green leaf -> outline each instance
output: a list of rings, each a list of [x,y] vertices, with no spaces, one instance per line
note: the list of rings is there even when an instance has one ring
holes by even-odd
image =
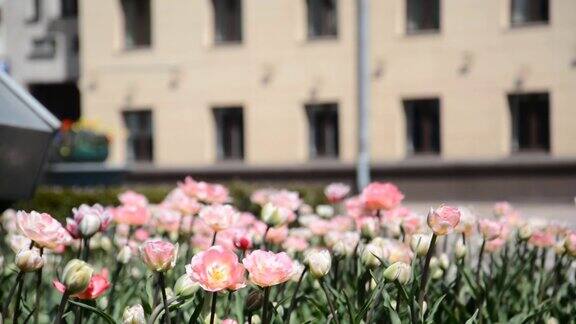
[[[439,298],[437,299],[428,313],[427,319],[426,322],[431,324],[434,323],[434,317],[441,303],[446,296],[446,293]]]
[[[201,295],[199,298],[199,303],[196,307],[188,322],[189,323],[196,323],[199,316],[201,312],[204,305],[204,295]]]
[[[467,324],[472,324],[476,322],[476,319],[479,312],[478,308],[473,315],[464,323]]]
[[[69,303],[73,304],[79,307],[94,313],[99,316],[103,319],[108,323],[113,324],[115,324],[115,320],[103,311],[95,307],[90,306],[86,304],[72,300],[69,300]]]

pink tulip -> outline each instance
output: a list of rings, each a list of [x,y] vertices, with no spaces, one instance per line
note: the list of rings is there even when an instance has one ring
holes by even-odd
[[[330,219],[330,228],[335,231],[343,232],[351,230],[354,228],[355,224],[354,218],[346,216],[336,216]]]
[[[162,203],[162,205],[166,207],[180,212],[184,215],[194,215],[198,213],[202,206],[196,199],[186,195],[182,189],[176,188],[169,193]]]
[[[39,213],[35,211],[28,213],[22,211],[18,211],[16,217],[17,226],[21,233],[33,241],[40,247],[45,247],[51,249],[55,248],[59,245],[69,243],[71,239],[70,235],[62,225],[56,220],[46,213]]]
[[[87,288],[83,291],[71,296],[78,298],[82,300],[92,300],[102,296],[111,285],[108,279],[108,273],[107,269],[103,269],[100,274],[93,274],[91,278]],[[54,287],[63,294],[66,289],[65,285],[55,279],[53,282]]]
[[[429,213],[427,218],[427,222],[429,226],[436,235],[446,235],[452,232],[457,225],[459,224],[460,220],[460,213],[457,208],[445,205],[441,205],[437,210],[431,209]]]
[[[485,250],[490,253],[492,253],[496,252],[502,248],[505,244],[506,242],[504,239],[500,238],[496,238],[485,242]]]
[[[402,219],[401,224],[403,230],[404,230],[405,234],[410,235],[417,233],[420,229],[422,225],[423,221],[424,220],[420,217],[414,214],[411,214]]]
[[[565,245],[566,250],[571,256],[576,257],[576,232],[572,232],[566,234],[564,245]]]
[[[67,223],[66,228],[70,234],[74,238],[79,238],[83,235],[80,230],[80,225],[85,218],[88,219],[93,217],[99,220],[99,225],[97,231],[106,231],[111,221],[112,217],[110,210],[106,209],[98,204],[91,206],[83,204],[77,208],[72,208],[73,218],[67,218],[66,221]]]
[[[244,251],[245,251],[252,248],[252,237],[245,231],[239,231],[235,234],[234,239],[234,246],[238,249]]]
[[[122,224],[137,226],[141,226],[146,224],[150,218],[151,214],[147,206],[129,205],[122,205],[114,209],[113,213],[114,215],[114,219],[117,223]]]
[[[347,196],[350,191],[350,187],[348,185],[341,183],[331,183],[325,188],[324,193],[329,202],[333,203],[337,203],[341,201]]]
[[[223,320],[222,319],[221,324],[238,324],[238,322],[237,321],[233,319],[228,318]]]
[[[118,198],[122,205],[132,206],[143,207],[147,207],[148,205],[148,200],[145,196],[130,190],[119,195]]]
[[[226,229],[235,224],[239,217],[239,213],[230,205],[211,205],[203,208],[200,212],[199,216],[212,230],[217,232]]]
[[[374,182],[370,184],[362,191],[361,198],[365,207],[366,208],[373,211],[378,210],[390,210],[398,206],[404,198],[404,196],[394,184],[390,183],[384,183]]]
[[[266,241],[277,245],[281,244],[288,236],[288,228],[285,224],[284,226],[278,227],[271,227],[266,235]]]
[[[154,223],[158,230],[167,232],[171,232],[175,233],[179,231],[180,223],[182,217],[180,212],[166,208],[160,207],[154,211],[155,221]]]
[[[255,191],[251,194],[250,199],[253,203],[258,205],[263,206],[269,202],[270,202],[270,196],[276,192],[276,190],[269,188],[263,188],[265,189],[260,189]]]
[[[150,233],[147,230],[143,228],[138,228],[134,233],[134,239],[140,242],[144,242],[145,241],[150,237]]]
[[[355,218],[362,216],[365,212],[365,207],[363,202],[361,198],[357,196],[355,196],[345,200],[344,205],[345,203],[345,208],[348,216]]]
[[[543,230],[537,230],[533,232],[533,233],[528,242],[537,247],[544,248],[550,247],[554,245],[555,241],[554,239],[554,235],[550,232]]]
[[[482,235],[484,239],[488,241],[493,240],[499,237],[501,234],[503,228],[502,223],[488,219],[482,219],[478,221],[478,223],[479,231]]]
[[[148,240],[140,248],[141,255],[144,262],[151,270],[159,272],[164,272],[173,268],[175,265],[178,253],[178,244],[175,245],[169,242],[161,240]]]
[[[493,210],[495,215],[498,217],[502,217],[508,214],[514,210],[512,206],[509,202],[503,201],[494,204]]]
[[[255,250],[245,257],[242,262],[248,271],[249,273],[249,278],[251,282],[261,287],[267,287],[276,285],[285,282],[290,279],[293,271],[293,262],[289,256],[284,252],[276,253],[269,251],[259,250]]]
[[[186,273],[206,291],[217,292],[225,289],[232,290],[236,290],[245,287],[244,267],[239,262],[235,253],[217,245],[195,255],[192,259],[190,264],[186,266]]]
[[[284,241],[282,245],[283,248],[290,253],[291,252],[301,252],[305,250],[309,247],[309,245],[308,241],[302,238],[293,236],[289,236]]]
[[[302,202],[299,196],[298,192],[294,192],[286,190],[281,190],[271,194],[269,197],[269,202],[275,206],[280,208],[284,208],[288,209],[292,211],[298,210],[298,209]]]

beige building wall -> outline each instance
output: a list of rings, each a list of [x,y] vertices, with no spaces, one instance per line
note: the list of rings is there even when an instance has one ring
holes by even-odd
[[[212,16],[209,0],[152,0],[152,45],[150,49],[126,50],[122,48],[122,18],[119,0],[81,1],[81,83],[84,117],[98,121],[112,133],[113,141],[110,163],[125,164],[125,134],[121,112],[130,109],[152,108],[154,124],[154,165],[162,167],[206,166],[216,162],[214,121],[211,109],[215,106],[240,105],[244,106],[245,148],[245,163],[251,165],[280,165],[308,163],[308,128],[304,104],[312,102],[337,102],[339,106],[340,136],[340,162],[353,163],[356,155],[356,53],[355,0],[338,0],[338,39],[310,41],[306,39],[305,0],[244,0],[243,5],[243,43],[238,45],[213,45]],[[371,0],[371,64],[373,71],[371,106],[371,153],[373,162],[399,161],[407,158],[403,99],[435,96],[441,99],[441,157],[448,160],[505,158],[511,154],[511,123],[506,94],[518,91],[546,91],[550,92],[551,155],[555,157],[576,157],[576,2],[552,0],[549,25],[514,28],[509,27],[508,0],[442,0],[441,32],[437,34],[405,35],[405,0]]]

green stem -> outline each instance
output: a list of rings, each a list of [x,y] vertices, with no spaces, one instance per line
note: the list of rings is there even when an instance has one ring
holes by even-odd
[[[210,319],[210,324],[214,324],[215,317],[216,313],[217,299],[217,292],[212,292],[211,312]]]
[[[480,286],[480,275],[482,272],[482,265],[483,257],[485,246],[486,241],[487,240],[483,239],[479,254],[478,259],[477,267],[476,272],[476,281]]]
[[[268,233],[271,226],[269,225],[267,225],[266,229],[262,238],[261,248],[262,250],[266,250],[267,248],[266,238]]]
[[[164,307],[164,321],[166,324],[170,324],[171,322],[168,303],[167,301],[165,287],[165,282],[164,273],[162,272],[158,272],[158,281],[159,287],[161,291],[161,294]]]
[[[212,238],[211,246],[214,246],[215,245],[218,232],[216,231],[215,230]]]
[[[42,281],[43,267],[42,267],[36,271],[36,277],[37,287],[35,303],[34,316],[34,323],[37,324],[39,319],[40,307],[41,300],[42,296]],[[44,248],[40,247],[39,252],[41,258],[43,256]]]
[[[123,263],[117,262],[117,265],[112,277],[112,284],[108,300],[108,305],[110,308],[110,313],[113,313],[114,307],[114,300],[115,290],[121,271],[123,267]]]
[[[16,295],[16,300],[14,312],[13,317],[13,324],[17,324],[18,322],[18,318],[20,314],[20,301],[23,287],[24,283],[21,279],[18,285],[18,289]]]
[[[88,262],[89,254],[89,246],[90,238],[83,238],[83,243],[82,256],[82,260],[86,262]]]
[[[268,317],[268,304],[270,292],[270,287],[265,287],[264,290],[264,295],[262,307],[262,323],[265,324],[269,324]]]
[[[291,300],[288,312],[286,313],[286,317],[284,323],[287,324],[290,322],[291,315],[296,306],[297,302],[297,296],[301,283],[306,272],[308,268],[306,267],[305,267],[300,276],[296,286],[293,294]]]
[[[68,300],[69,294],[67,291],[65,291],[62,296],[61,301],[59,305],[58,312],[56,317],[54,323],[57,324],[63,323],[62,318],[65,308],[66,305]]]
[[[336,312],[334,306],[326,288],[323,280],[322,277],[319,281],[321,287],[326,297],[329,308],[332,315],[333,320],[337,323],[335,324],[339,324],[339,320],[336,314]]]
[[[434,253],[437,236],[435,233],[433,233],[427,253],[422,272],[421,283],[420,283],[418,304],[420,308],[421,313],[423,309],[423,303],[425,298],[426,292],[426,287],[428,279],[429,271],[429,266],[431,258]]]
[[[10,303],[16,291],[16,289],[19,285],[23,278],[24,272],[20,271],[17,276],[14,284],[10,290],[9,295],[8,293],[8,298],[6,299],[2,309],[2,315],[5,316],[7,315]]]

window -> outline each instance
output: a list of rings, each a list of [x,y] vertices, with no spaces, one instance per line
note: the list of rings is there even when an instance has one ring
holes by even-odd
[[[124,22],[124,45],[127,49],[142,47],[149,47],[151,44],[151,11],[150,0],[122,0],[122,6]]]
[[[217,146],[217,158],[220,160],[242,160],[244,157],[244,130],[243,111],[242,107],[225,107],[221,108],[214,108],[214,113],[216,126]]]
[[[522,152],[541,151],[549,151],[550,146],[549,113],[549,97],[548,93],[531,93],[529,94],[513,94],[508,96],[508,101],[511,109],[512,125],[512,140],[513,150]]]
[[[339,143],[338,108],[336,103],[329,103],[327,104],[314,104],[306,105],[306,111],[308,116],[309,126],[309,153],[311,158],[338,158],[339,154]]]
[[[153,162],[153,127],[152,114],[150,110],[141,110],[139,111],[127,111],[123,112],[125,125],[127,130],[127,160],[131,162]]]
[[[440,28],[440,0],[407,0],[406,7],[407,22],[406,27],[407,33],[432,32],[437,32]]]
[[[41,16],[41,14],[42,4],[40,0],[23,0],[25,6],[26,22],[31,23],[35,23],[39,21]]]
[[[337,7],[336,0],[307,0],[308,18],[307,16],[308,24],[308,38],[310,39],[328,37],[337,37]]]
[[[36,38],[32,40],[32,48],[28,58],[32,59],[51,59],[55,57],[56,53],[56,40],[54,36],[44,36],[46,37]]]
[[[440,154],[440,101],[436,98],[429,99],[405,100],[404,105],[406,116],[407,126],[406,124],[408,149],[409,153],[416,154]]]
[[[78,16],[78,5],[77,0],[62,0],[61,3],[61,16],[64,18],[73,18]]]
[[[212,0],[213,4],[214,16],[215,43],[219,43],[242,42],[242,4],[241,0]]]
[[[539,23],[547,23],[549,20],[549,0],[511,0],[511,22],[512,26],[519,26],[528,24]]]

